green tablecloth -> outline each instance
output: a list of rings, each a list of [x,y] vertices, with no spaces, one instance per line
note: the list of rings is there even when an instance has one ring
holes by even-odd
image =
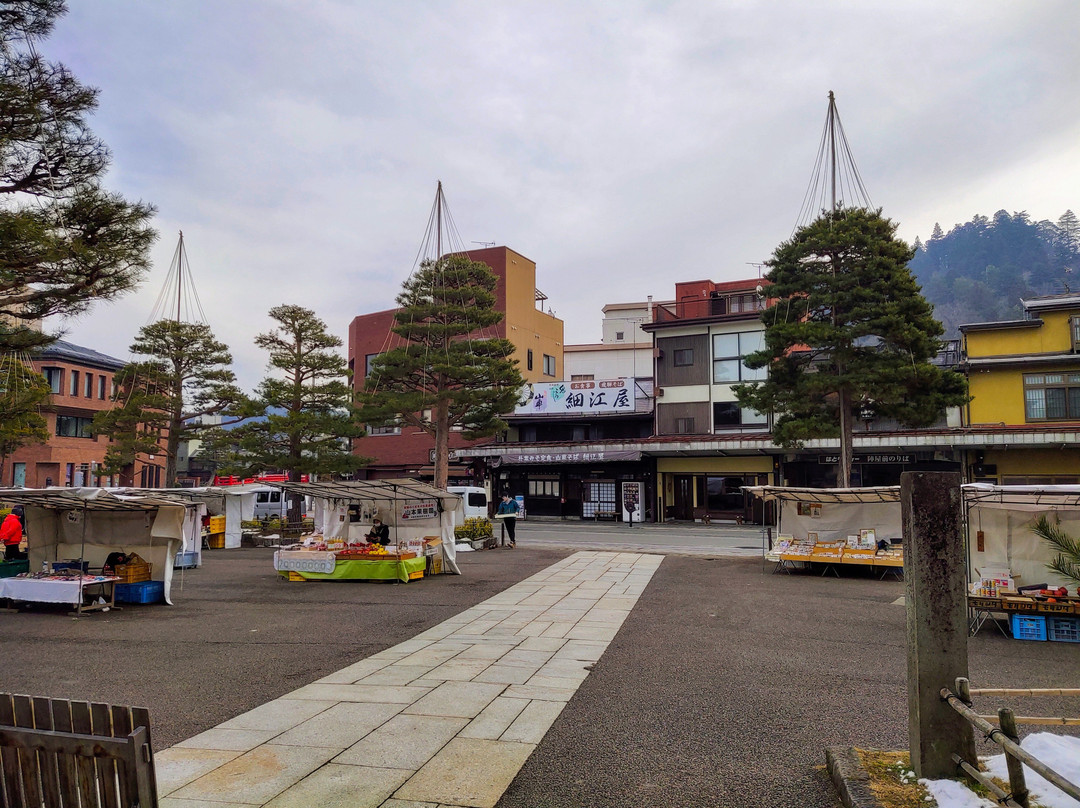
[[[426,558],[422,556],[402,561],[392,560],[365,560],[361,559],[337,560],[333,573],[297,572],[307,580],[392,580],[396,579],[407,583],[409,574],[418,571],[423,571],[426,566]],[[281,574],[287,577],[289,572],[282,572]]]

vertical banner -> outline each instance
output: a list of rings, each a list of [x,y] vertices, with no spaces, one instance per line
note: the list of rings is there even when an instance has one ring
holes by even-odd
[[[621,504],[623,520],[629,522],[642,522],[643,518],[642,509],[642,483],[638,481],[624,481],[622,485],[622,495]]]

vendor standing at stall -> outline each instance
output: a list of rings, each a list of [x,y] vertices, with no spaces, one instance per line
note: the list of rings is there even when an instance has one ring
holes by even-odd
[[[516,537],[515,532],[517,515],[520,509],[517,501],[508,494],[503,494],[501,503],[498,505],[497,514],[501,516],[501,520],[509,537],[509,547],[516,547]]]
[[[20,547],[23,536],[21,518],[21,506],[15,506],[0,525],[0,540],[4,544],[5,560],[20,560],[26,558],[26,553],[21,551]]]
[[[385,547],[390,543],[389,527],[381,522],[379,518],[374,518],[371,530],[364,536],[371,544],[379,544]]]

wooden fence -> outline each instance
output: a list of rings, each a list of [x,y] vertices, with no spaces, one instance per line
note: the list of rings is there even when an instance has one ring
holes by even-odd
[[[0,807],[9,808],[154,808],[158,805],[147,709],[0,693]]]

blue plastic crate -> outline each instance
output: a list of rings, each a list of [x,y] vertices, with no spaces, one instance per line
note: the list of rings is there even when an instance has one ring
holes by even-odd
[[[1047,636],[1050,641],[1080,643],[1080,619],[1068,617],[1047,616]]]
[[[197,551],[186,551],[184,552],[178,552],[175,557],[174,565],[174,569],[186,569],[193,568],[198,566]]]
[[[1047,641],[1047,625],[1045,617],[1020,614],[1012,614],[1011,619],[1011,626],[1013,637],[1018,640],[1041,641]]]
[[[160,581],[145,581],[136,583],[116,584],[115,591],[115,601],[122,603],[131,603],[144,604],[161,602],[164,598],[164,583]]]

